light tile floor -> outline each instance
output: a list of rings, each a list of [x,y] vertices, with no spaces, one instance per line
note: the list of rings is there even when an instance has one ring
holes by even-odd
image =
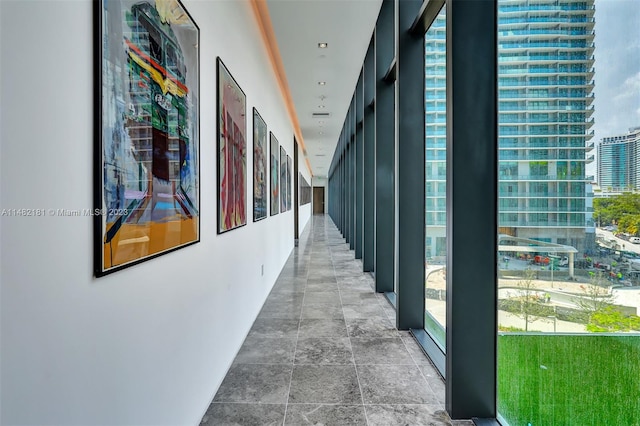
[[[382,426],[401,425],[473,425],[472,421],[451,421],[444,409],[444,383],[412,337],[407,332],[395,330],[395,312],[384,296],[374,292],[374,281],[368,273],[363,273],[361,261],[354,259],[354,255],[328,216],[314,216],[311,226],[301,237],[299,246],[293,251],[200,425],[378,425]]]

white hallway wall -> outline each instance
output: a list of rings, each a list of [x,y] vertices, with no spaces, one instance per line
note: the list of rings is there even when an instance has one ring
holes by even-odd
[[[0,424],[70,424],[155,425],[198,424],[293,247],[293,210],[256,223],[251,219],[251,169],[249,165],[247,197],[249,215],[247,226],[216,236],[216,62],[219,55],[247,95],[248,117],[254,105],[289,154],[293,151],[293,131],[250,7],[247,1],[211,1],[183,0],[201,30],[201,242],[99,279],[92,278],[92,219],[88,217],[1,217],[1,297]],[[1,85],[0,176],[1,208],[82,209],[92,207],[94,150],[93,127],[94,96],[92,2],[88,0],[26,1],[0,0]],[[309,221],[309,210],[301,209],[301,230]],[[301,156],[300,168],[310,180]],[[252,164],[252,150],[248,149],[248,165]]]

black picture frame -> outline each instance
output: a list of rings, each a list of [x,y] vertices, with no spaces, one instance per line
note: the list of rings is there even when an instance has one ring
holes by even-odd
[[[267,125],[255,107],[253,109],[253,221],[256,222],[268,218],[269,195],[268,190],[268,182],[269,172],[267,159],[268,155],[268,138]]]
[[[292,158],[287,154],[287,167],[286,171],[287,181],[286,202],[287,210],[288,211],[292,209],[292,188],[293,184],[292,183]]]
[[[286,200],[287,192],[287,155],[284,147],[280,146],[280,212],[287,212],[287,204]]]
[[[246,96],[220,57],[217,57],[216,89],[217,95],[217,221],[217,233],[222,234],[247,225],[247,142]]]
[[[308,204],[311,202],[311,187],[302,174],[303,173],[299,173],[300,191],[300,195],[299,202],[300,206]]]
[[[86,214],[94,216],[94,276],[101,277],[191,245],[200,241],[200,50],[200,29],[182,3],[177,0],[174,8],[157,10],[154,2],[134,0],[99,0],[94,3],[94,97],[95,101],[94,132],[94,208]],[[180,232],[169,239],[157,237],[164,227],[174,226],[180,222]],[[151,42],[160,47],[151,50]]]
[[[269,131],[270,139],[270,215],[274,216],[280,213],[280,192],[279,157],[279,142],[273,133]]]

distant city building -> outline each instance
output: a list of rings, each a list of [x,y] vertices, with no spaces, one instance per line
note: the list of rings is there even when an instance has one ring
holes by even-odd
[[[614,197],[620,195],[624,193],[622,190],[610,188],[602,188],[598,185],[593,186],[594,198],[607,198]]]
[[[580,251],[594,247],[595,241],[591,203],[592,192],[586,186],[595,179],[586,175],[586,165],[595,159],[587,153],[592,150],[594,99],[594,0],[498,0],[499,126],[499,233],[512,236],[574,246]],[[445,171],[446,150],[445,91],[445,20],[442,12],[425,36],[425,115],[427,256],[439,256],[445,253]]]
[[[604,138],[600,142],[597,149],[598,153],[597,167],[598,183],[602,192],[613,193],[618,193],[640,189],[640,125],[639,127],[631,128],[628,133]]]

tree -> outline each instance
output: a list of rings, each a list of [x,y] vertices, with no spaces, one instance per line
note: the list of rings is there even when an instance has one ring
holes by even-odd
[[[605,277],[602,272],[590,272],[591,279],[589,284],[583,285],[579,285],[583,295],[573,299],[576,305],[577,305],[583,320],[589,325],[592,321],[592,317],[596,312],[603,311],[608,307],[612,307],[614,301],[614,297],[609,288]]]
[[[523,272],[523,279],[517,282],[519,296],[515,299],[519,302],[519,311],[511,312],[516,316],[523,319],[525,323],[525,331],[528,331],[528,325],[546,316],[547,307],[540,303],[540,297],[537,290],[534,285],[533,281],[534,275],[534,271],[528,269]]]
[[[597,198],[593,200],[594,208],[594,215],[598,220],[600,224],[609,224],[616,223],[620,232],[624,232],[635,235],[640,234],[640,193],[624,193],[623,194],[608,198]]]
[[[617,332],[640,331],[640,318],[636,315],[625,315],[619,310],[612,306],[607,306],[593,313],[591,316],[589,324],[587,324],[586,329],[591,332]]]
[[[638,235],[640,231],[640,215],[634,214],[626,214],[621,217],[618,222],[618,226],[620,230],[629,234],[634,235]]]

